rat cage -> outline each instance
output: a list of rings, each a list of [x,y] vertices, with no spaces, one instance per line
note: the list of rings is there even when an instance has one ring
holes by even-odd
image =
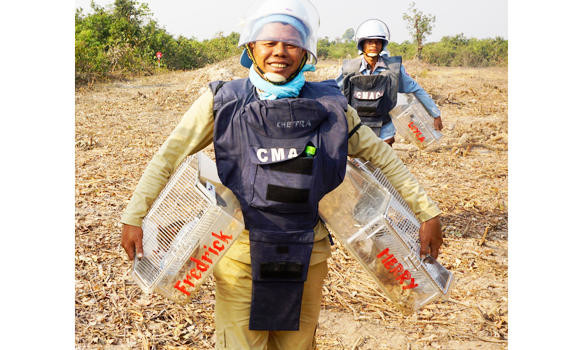
[[[231,191],[222,185],[218,177],[215,163],[201,151],[186,158],[172,175],[166,185],[152,205],[142,224],[144,256],[140,259],[135,258],[132,275],[137,284],[147,293],[156,292],[183,305],[191,299],[200,285],[204,282],[213,269],[242,231],[244,227],[239,203]]]
[[[369,163],[358,159],[348,160],[346,177],[342,184],[323,198],[319,206],[319,214],[329,229],[360,263],[390,299],[405,315],[414,312],[435,299],[448,296],[453,279],[453,274],[431,257],[420,258],[419,222],[408,205],[381,172]]]
[[[389,113],[392,121],[397,131],[404,139],[420,148],[424,148],[439,141],[442,136],[440,132],[434,129],[434,119],[427,111],[423,105],[416,97],[414,93],[398,93],[397,104]]]

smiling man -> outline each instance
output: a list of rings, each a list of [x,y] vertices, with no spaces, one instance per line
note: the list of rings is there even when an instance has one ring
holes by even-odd
[[[248,43],[248,51],[256,65],[257,71],[265,78],[275,83],[283,83],[290,79],[294,75],[298,74],[306,62],[307,58],[306,51],[302,48],[303,39],[301,33],[291,25],[280,22],[266,23],[260,30],[255,42]]]
[[[210,83],[210,89],[196,100],[148,165],[121,219],[123,225],[121,243],[130,260],[143,254],[141,221],[173,172],[185,157],[202,150],[213,141],[219,178],[234,194],[240,202],[246,228],[214,269],[216,285],[215,304],[216,349],[312,349],[315,344],[315,335],[321,304],[323,282],[328,273],[327,260],[330,256],[330,236],[318,214],[318,204],[322,197],[340,184],[345,176],[347,155],[372,161],[399,191],[421,221],[421,252],[436,257],[442,242],[438,208],[392,150],[367,127],[362,125],[356,111],[350,107],[334,80],[306,83],[303,71],[314,70],[319,19],[317,11],[308,0],[266,0],[251,10],[238,45],[245,47],[239,63],[249,69],[248,78]]]

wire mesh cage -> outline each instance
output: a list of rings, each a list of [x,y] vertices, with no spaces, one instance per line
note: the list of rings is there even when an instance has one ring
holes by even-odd
[[[438,142],[442,135],[439,131],[435,130],[433,124],[433,119],[422,104],[416,97],[414,93],[399,93],[397,106],[392,109],[389,113],[392,121],[398,133],[406,140],[414,144],[420,148],[424,148],[434,143]]]
[[[381,172],[370,164],[357,159],[348,161],[346,178],[340,186],[323,198],[319,205],[319,213],[329,229],[361,264],[378,284],[388,297],[403,313],[408,314],[415,312],[428,303],[438,298],[448,296],[453,279],[453,274],[431,257],[421,260],[419,252],[420,248],[419,232],[420,224],[407,204]]]
[[[142,224],[144,257],[134,260],[132,276],[145,293],[156,292],[174,301],[183,304],[190,300],[212,271],[214,267],[239,235],[244,227],[239,203],[231,191],[220,183],[214,162],[201,152],[188,157],[182,162],[152,205]]]

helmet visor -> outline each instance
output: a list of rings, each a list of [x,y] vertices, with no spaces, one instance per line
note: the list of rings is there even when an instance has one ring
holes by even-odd
[[[310,63],[316,63],[316,50],[319,21],[318,13],[312,4],[307,0],[268,0],[258,2],[253,10],[251,10],[240,36],[238,45],[242,46],[254,41],[278,41],[301,47],[309,52]]]
[[[378,19],[369,19],[360,24],[356,31],[355,37],[358,42],[365,39],[378,38],[389,41],[390,39],[390,32],[387,25],[382,21]]]

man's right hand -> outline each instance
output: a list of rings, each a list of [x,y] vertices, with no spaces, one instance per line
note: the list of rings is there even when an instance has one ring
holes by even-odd
[[[443,129],[443,125],[442,120],[440,115],[439,117],[435,118],[434,119],[434,126],[435,130],[441,131]]]
[[[143,257],[143,232],[142,227],[125,224],[123,224],[122,230],[121,241],[121,245],[125,250],[128,256],[129,260],[133,260],[136,252],[137,256],[139,259]]]

